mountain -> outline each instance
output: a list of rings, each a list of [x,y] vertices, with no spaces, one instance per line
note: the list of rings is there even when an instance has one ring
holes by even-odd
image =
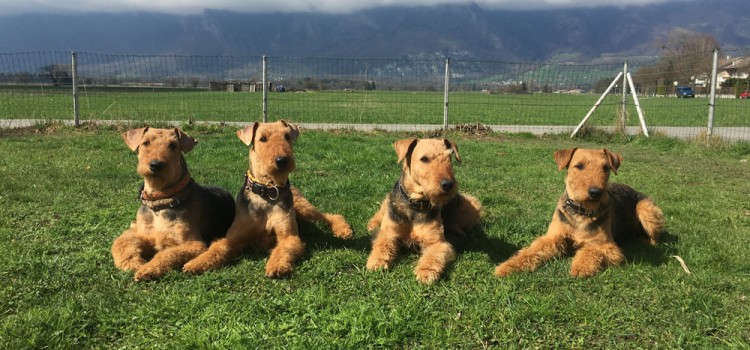
[[[747,0],[699,0],[663,3],[659,5],[527,11],[487,10],[475,5],[445,5],[430,7],[388,7],[365,10],[349,14],[291,13],[250,14],[208,10],[198,15],[183,16],[153,13],[38,14],[0,16],[0,49],[6,52],[54,50],[59,49],[68,50],[139,54],[186,54],[209,55],[250,54],[277,56],[363,57],[396,58],[400,57],[441,56],[531,61],[543,61],[564,58],[583,62],[608,54],[627,55],[652,54],[658,51],[654,40],[677,27],[710,33],[725,47],[750,47],[750,13],[747,9]]]

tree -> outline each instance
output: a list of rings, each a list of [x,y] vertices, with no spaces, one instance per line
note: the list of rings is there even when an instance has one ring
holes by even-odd
[[[190,77],[190,83],[193,89],[196,89],[200,83],[200,79],[196,77]]]
[[[644,91],[646,87],[655,86],[657,93],[661,91],[668,94],[670,87],[675,82],[686,85],[692,83],[697,77],[710,75],[712,60],[712,54],[715,49],[719,49],[719,45],[715,38],[709,34],[697,32],[684,28],[676,28],[668,33],[656,39],[655,43],[661,51],[660,59],[652,65],[644,66],[637,70],[633,76],[634,84]]]
[[[65,84],[67,85],[72,84],[72,79],[68,71],[69,67],[65,65],[59,64],[52,64],[41,67],[39,70],[42,74],[48,77],[54,86],[59,86]]]

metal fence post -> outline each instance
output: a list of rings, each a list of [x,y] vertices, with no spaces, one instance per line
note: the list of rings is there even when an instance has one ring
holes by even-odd
[[[444,107],[443,126],[443,130],[446,131],[448,130],[449,102],[449,58],[446,58],[445,63],[445,67],[444,90]]]
[[[628,84],[627,80],[628,68],[628,64],[626,60],[624,63],[623,69],[622,92],[622,100],[621,105],[622,107],[620,124],[622,133],[626,133],[627,105],[627,90]]]
[[[74,125],[76,128],[79,127],[79,112],[78,95],[78,91],[77,87],[78,83],[77,78],[77,54],[74,50],[71,53],[72,60],[71,64],[72,80],[73,103],[74,121]]]
[[[262,111],[263,114],[262,119],[263,122],[267,122],[268,114],[268,93],[267,70],[267,57],[265,54],[262,58],[262,82],[263,84]]]
[[[715,111],[715,102],[716,88],[717,78],[718,56],[718,49],[714,49],[713,54],[713,58],[711,80],[710,94],[709,105],[708,120],[707,133],[707,138],[710,139],[713,131]]]

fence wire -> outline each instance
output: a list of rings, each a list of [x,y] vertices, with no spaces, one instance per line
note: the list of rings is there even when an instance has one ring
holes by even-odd
[[[679,137],[700,137],[707,132],[713,54],[683,55],[676,57],[613,57],[590,64],[513,62],[461,59],[411,58],[394,59],[366,58],[266,57],[267,69],[264,78],[263,56],[127,55],[78,51],[76,60],[80,120],[191,121],[246,122],[263,119],[263,94],[267,91],[268,120],[286,119],[318,127],[339,127],[343,125],[356,128],[388,127],[404,130],[441,129],[446,115],[450,126],[481,124],[501,131],[542,132],[570,132],[592,108],[609,85],[612,89],[593,113],[587,125],[615,129],[623,115],[623,79],[612,81],[627,66],[636,91],[625,96],[625,126],[629,132],[637,133],[640,126],[634,100],[637,96],[649,129]],[[72,119],[72,59],[70,51],[0,53],[0,119]],[[723,50],[719,61],[715,113],[715,135],[731,140],[750,139],[750,99],[741,98],[750,87],[750,49]]]

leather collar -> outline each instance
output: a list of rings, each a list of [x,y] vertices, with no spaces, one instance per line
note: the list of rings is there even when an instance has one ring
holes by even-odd
[[[143,205],[155,211],[157,211],[168,208],[175,208],[182,204],[189,196],[191,192],[188,185],[194,182],[189,173],[185,173],[182,177],[179,182],[161,191],[145,192],[143,184],[141,187],[139,197]]]
[[[410,208],[416,211],[427,211],[433,208],[433,206],[430,201],[426,199],[418,200],[412,199],[409,195],[404,188],[400,180],[398,186],[401,194],[404,200],[406,200],[409,204]]]
[[[608,205],[599,208],[595,210],[589,211],[581,204],[572,200],[566,192],[564,195],[563,208],[570,213],[584,216],[595,219],[602,216],[606,215],[609,209]]]
[[[245,190],[249,191],[258,195],[268,200],[273,201],[277,200],[282,194],[290,190],[291,186],[291,182],[287,181],[284,187],[279,187],[275,185],[261,182],[252,175],[250,170],[248,170],[245,175]]]

